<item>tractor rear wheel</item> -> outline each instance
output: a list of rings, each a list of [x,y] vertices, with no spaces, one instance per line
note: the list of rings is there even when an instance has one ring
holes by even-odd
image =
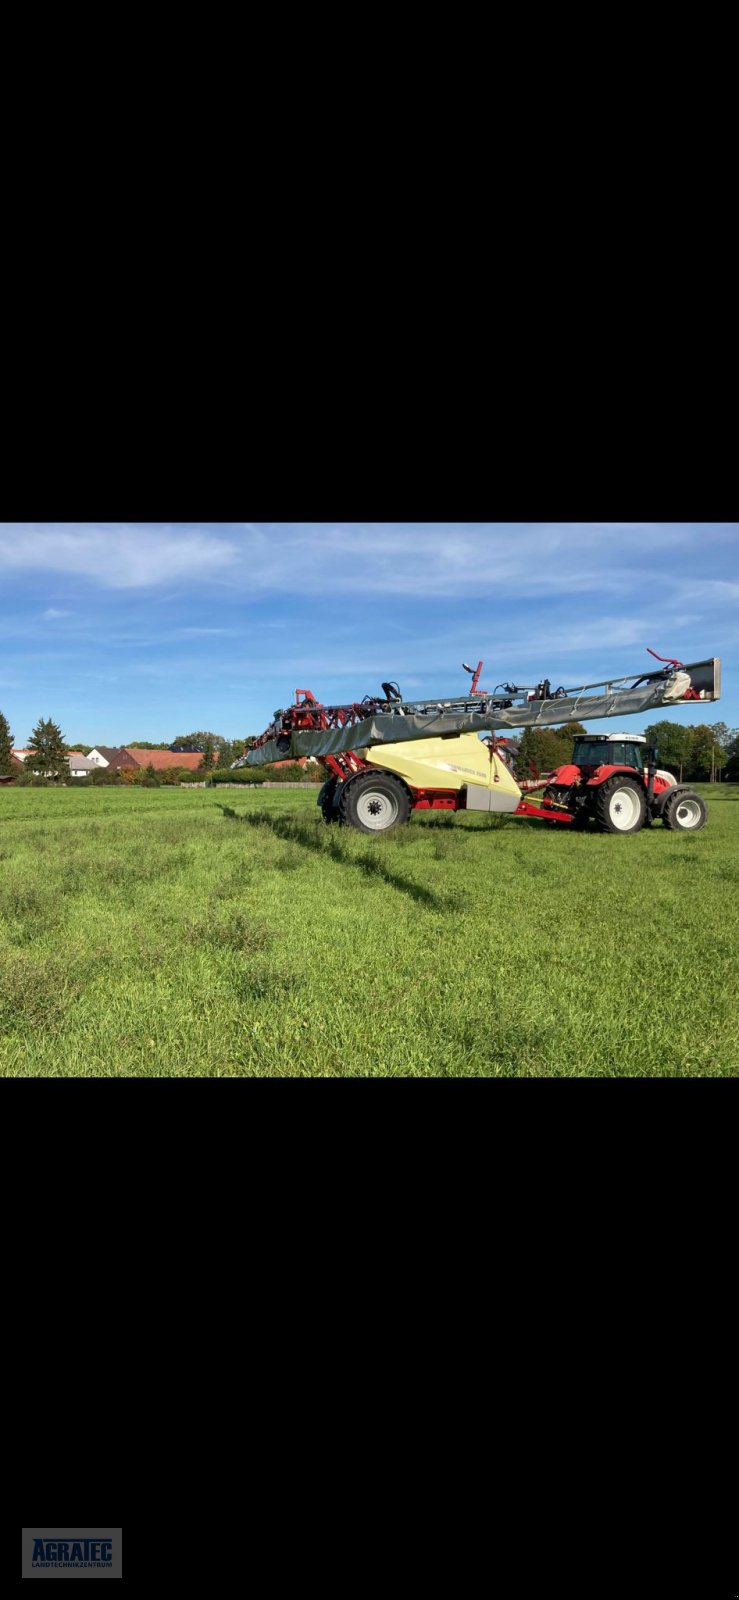
[[[634,833],[643,827],[646,813],[646,801],[644,791],[637,781],[619,774],[605,781],[598,790],[595,802],[595,815],[599,830],[610,833]]]
[[[373,833],[384,831],[395,825],[409,821],[411,809],[409,795],[403,783],[391,773],[368,771],[351,780],[343,788],[339,806],[341,820],[364,832]]]
[[[662,820],[665,827],[671,830],[682,831],[695,831],[705,825],[707,818],[707,807],[702,798],[693,792],[681,791],[671,796],[665,803],[662,813]]]

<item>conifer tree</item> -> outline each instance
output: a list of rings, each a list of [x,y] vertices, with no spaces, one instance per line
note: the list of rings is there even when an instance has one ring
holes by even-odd
[[[0,774],[7,775],[12,774],[14,770],[12,759],[12,743],[13,737],[7,719],[0,711]]]
[[[67,747],[59,726],[50,719],[40,719],[30,738],[29,745],[29,752],[25,759],[27,769],[44,777],[65,778],[69,777],[69,766],[66,753]]]

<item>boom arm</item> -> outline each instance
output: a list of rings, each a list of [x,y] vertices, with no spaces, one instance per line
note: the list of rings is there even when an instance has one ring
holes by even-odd
[[[663,670],[550,691],[549,680],[544,680],[533,690],[509,684],[501,686],[505,692],[489,694],[476,689],[480,662],[471,695],[446,699],[407,701],[365,697],[364,701],[325,707],[301,690],[304,698],[279,716],[254,746],[235,766],[254,765],[309,756],[319,758],[377,745],[472,732],[493,732],[500,728],[518,728],[559,724],[579,717],[602,718],[629,715],[692,701],[709,702],[719,700],[721,687],[721,663],[717,657],[686,665],[671,659]]]

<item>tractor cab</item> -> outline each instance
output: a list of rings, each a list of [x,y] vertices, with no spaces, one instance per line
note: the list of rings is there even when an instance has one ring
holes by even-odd
[[[632,768],[640,773],[646,768],[649,757],[646,738],[642,735],[627,733],[611,733],[599,735],[582,735],[575,738],[571,764],[581,769],[585,768],[592,772],[603,765]]]

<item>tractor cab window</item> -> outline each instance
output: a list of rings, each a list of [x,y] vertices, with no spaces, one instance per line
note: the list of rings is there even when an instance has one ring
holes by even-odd
[[[595,767],[603,764],[632,767],[642,771],[647,761],[646,747],[626,741],[591,741],[583,740],[577,742],[573,754],[573,760],[578,765]]]

